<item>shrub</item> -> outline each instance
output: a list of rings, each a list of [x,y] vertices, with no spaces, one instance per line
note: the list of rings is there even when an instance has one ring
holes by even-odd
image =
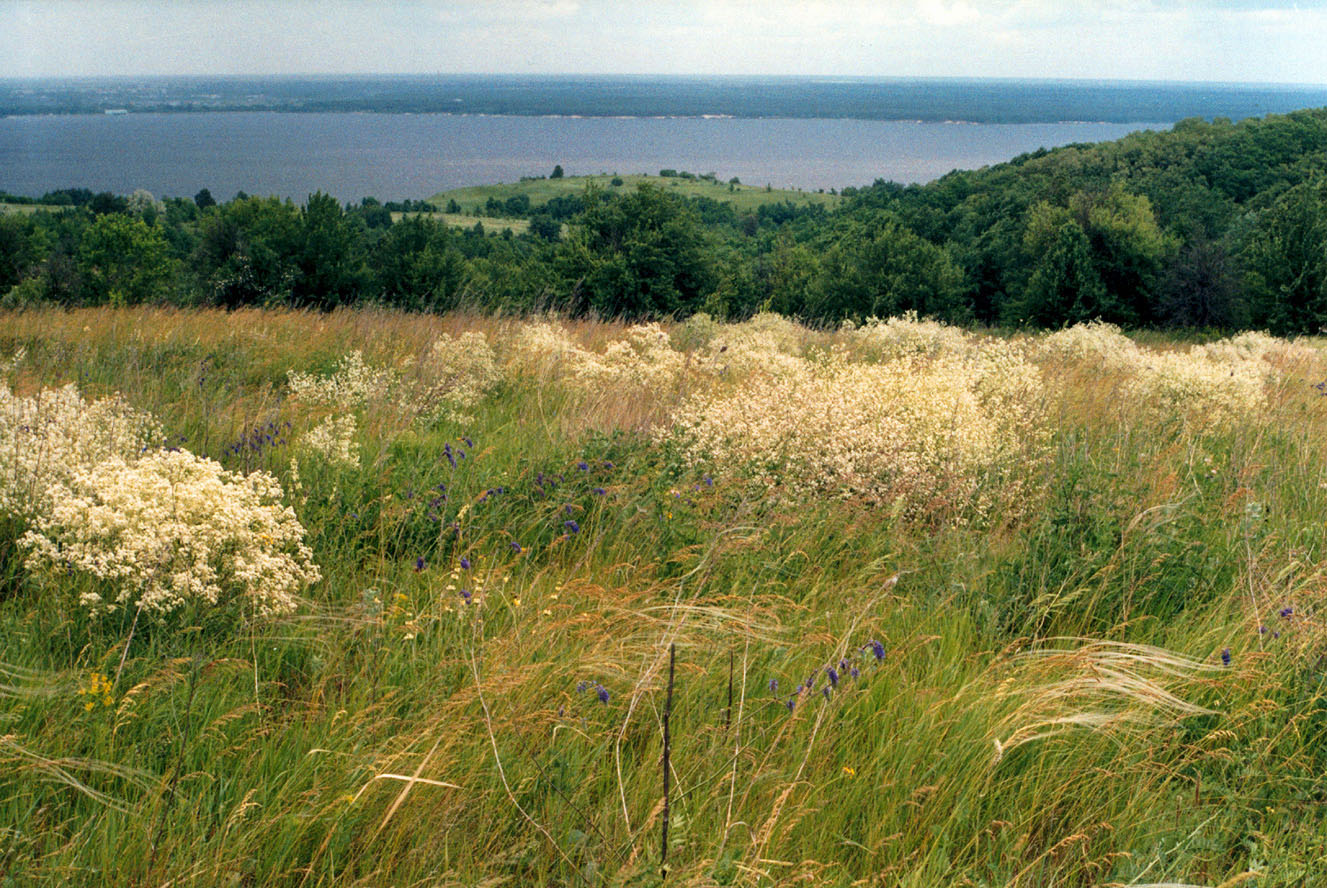
[[[50,507],[20,540],[27,568],[58,587],[66,584],[69,573],[91,580],[79,601],[94,614],[110,613],[122,608],[140,608],[149,615],[164,616],[188,604],[215,605],[245,598],[261,615],[293,611],[299,593],[321,576],[303,539],[305,531],[290,508],[282,505],[282,489],[274,477],[262,472],[246,475],[229,472],[213,461],[184,451],[158,450],[131,462],[115,456],[73,473],[66,483],[49,486]]]
[[[31,397],[17,396],[8,387],[0,383],[0,510],[26,518],[43,512],[49,507],[49,489],[64,483],[109,458],[131,459],[162,438],[160,427],[150,415],[133,409],[118,395],[94,401],[85,400],[74,385],[44,390]]]
[[[396,373],[389,369],[372,368],[364,362],[362,352],[355,350],[343,356],[332,374],[324,376],[317,376],[293,370],[289,371],[288,378],[291,391],[296,397],[313,405],[349,409],[365,406],[369,402],[384,397],[397,379]]]
[[[673,426],[659,436],[673,440],[690,466],[711,465],[721,474],[748,476],[797,498],[825,494],[899,505],[916,514],[946,503],[969,504],[984,512],[993,500],[981,490],[983,481],[1000,478],[1007,495],[1019,488],[1017,477],[1034,462],[1046,438],[1042,416],[1039,373],[1012,348],[1004,345],[975,360],[949,356],[930,361],[900,359],[877,364],[852,363],[841,350],[820,361],[800,360],[798,373],[755,374],[731,390],[692,396],[675,412]]]
[[[467,332],[457,337],[445,335],[433,343],[427,355],[419,365],[415,385],[414,398],[419,410],[430,417],[443,417],[458,422],[469,421],[467,411],[476,406],[501,380],[495,354],[483,333]]]

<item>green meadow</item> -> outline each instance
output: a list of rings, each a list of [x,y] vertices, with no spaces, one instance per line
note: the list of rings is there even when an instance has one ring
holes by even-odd
[[[610,193],[631,193],[640,185],[649,185],[680,198],[704,197],[731,205],[737,212],[752,212],[762,205],[789,201],[797,205],[836,207],[843,198],[829,193],[769,188],[764,185],[728,182],[717,179],[686,178],[636,174],[632,175],[603,174],[598,175],[529,179],[516,183],[498,184],[468,187],[441,192],[428,199],[430,203],[443,208],[454,199],[465,214],[482,210],[490,198],[500,201],[523,195],[529,197],[531,208],[537,209],[553,198],[582,196],[588,188],[601,189]]]
[[[0,316],[0,475],[8,505],[0,526],[0,885],[179,886],[487,885],[1316,886],[1327,869],[1327,573],[1327,360],[1318,341],[1244,337],[1201,346],[1152,336],[1141,346],[1103,325],[1009,338],[908,319],[827,332],[764,316],[731,326],[701,318],[666,326],[376,310],[140,309],[15,310]],[[148,506],[182,522],[193,496],[180,480],[141,501],[96,483],[100,469],[141,467],[166,453],[218,462],[239,489],[271,476],[321,575],[286,609],[259,609],[228,559],[273,541],[240,520],[209,561],[190,560],[211,537],[134,523]],[[146,450],[109,457],[93,403],[115,394],[160,425]],[[50,391],[71,384],[85,401],[76,421],[42,425]],[[12,494],[37,478],[58,478],[40,496],[73,509],[71,519]],[[215,603],[188,592],[213,567],[227,578]],[[145,605],[145,589],[178,592],[178,606]],[[65,547],[51,563],[33,557],[40,537]]]

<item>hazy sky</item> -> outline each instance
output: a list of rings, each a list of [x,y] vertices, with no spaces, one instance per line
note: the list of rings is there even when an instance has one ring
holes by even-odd
[[[311,2],[268,0],[42,0],[35,2],[0,1],[0,76],[190,74],[495,72],[531,73],[779,74],[1064,77],[1327,83],[1327,4],[1265,0],[1110,0],[1076,3],[1065,0],[467,0],[318,0]]]

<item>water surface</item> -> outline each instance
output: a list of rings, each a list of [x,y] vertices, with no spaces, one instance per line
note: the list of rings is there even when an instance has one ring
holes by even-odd
[[[514,181],[523,176],[547,174],[558,163],[569,175],[603,173],[657,173],[662,167],[741,178],[742,183],[813,190],[865,185],[879,178],[908,183],[929,181],[955,169],[979,168],[1043,147],[1114,139],[1141,128],[1164,128],[1169,124],[1087,123],[979,124],[841,119],[573,118],[429,114],[206,112],[27,116],[0,119],[0,190],[34,196],[59,188],[80,187],[124,193],[143,187],[158,196],[191,196],[205,186],[219,199],[228,199],[238,191],[303,200],[317,189],[349,202],[370,195],[383,199],[422,198],[453,187]]]

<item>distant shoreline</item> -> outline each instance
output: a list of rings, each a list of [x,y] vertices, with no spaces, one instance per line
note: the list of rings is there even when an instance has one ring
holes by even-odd
[[[794,120],[812,121],[819,120],[881,122],[922,125],[980,126],[1103,125],[1172,126],[1175,120],[1136,120],[1086,119],[997,121],[983,120],[867,117],[853,116],[694,114],[593,114],[511,113],[437,111],[351,110],[326,109],[318,110],[292,109],[270,109],[235,107],[200,109],[109,109],[102,111],[87,111],[8,113],[0,115],[0,120],[17,120],[51,118],[121,117],[153,115],[230,114],[318,115],[337,114],[396,116],[436,116],[454,118],[491,118],[569,120],[664,120],[717,121],[752,120],[767,121]]]
[[[925,79],[707,78],[442,75],[438,76],[274,77],[0,80],[0,117],[266,112],[289,113],[435,114],[504,117],[660,119],[841,120],[975,124],[1155,123],[1193,118],[1237,120],[1327,105],[1327,86],[980,79]]]

